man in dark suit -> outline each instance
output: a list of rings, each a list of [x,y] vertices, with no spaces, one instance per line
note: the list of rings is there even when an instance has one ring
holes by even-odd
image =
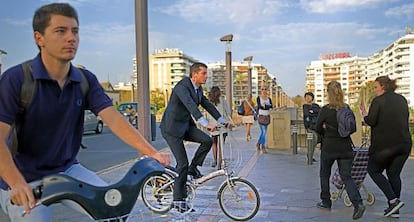
[[[186,188],[187,174],[191,175],[195,178],[203,177],[197,167],[202,165],[211,147],[213,142],[211,137],[197,127],[194,121],[195,120],[201,125],[211,131],[215,130],[216,125],[208,122],[198,108],[199,104],[219,122],[217,123],[226,124],[226,121],[212,103],[203,95],[201,85],[205,83],[207,79],[207,66],[202,63],[195,63],[191,66],[189,77],[185,77],[177,83],[173,90],[168,104],[162,118],[160,126],[162,135],[168,144],[175,157],[177,164],[176,169],[179,176],[175,179],[174,192],[174,202],[186,200],[187,195]],[[184,144],[184,140],[199,143],[200,144],[192,160],[190,166]],[[179,208],[180,211],[187,211],[190,207],[183,203],[178,206],[174,205],[175,208]]]

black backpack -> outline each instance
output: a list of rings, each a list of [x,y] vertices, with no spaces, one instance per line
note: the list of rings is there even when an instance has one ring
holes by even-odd
[[[16,117],[16,121],[20,121],[25,112],[30,106],[34,96],[35,90],[37,85],[37,81],[33,78],[32,71],[32,60],[29,60],[21,64],[23,71],[24,78],[21,89],[20,106],[20,110],[18,116]],[[86,97],[89,90],[89,83],[85,76],[85,75],[81,68],[78,68],[80,72],[81,76],[81,81],[80,85],[83,96]],[[12,143],[10,148],[13,156],[18,153],[18,146],[17,131],[14,122],[12,126],[13,138]]]
[[[240,115],[244,115],[245,112],[243,102],[241,102],[241,103],[237,108],[237,113]]]

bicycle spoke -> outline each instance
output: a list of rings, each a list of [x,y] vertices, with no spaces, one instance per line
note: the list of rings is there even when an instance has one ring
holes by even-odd
[[[243,179],[237,178],[239,179],[234,179],[229,183],[225,184],[221,188],[219,192],[219,202],[220,206],[225,214],[231,218],[235,220],[246,220],[250,219],[255,216],[259,208],[260,202],[259,196],[257,191],[251,183]]]

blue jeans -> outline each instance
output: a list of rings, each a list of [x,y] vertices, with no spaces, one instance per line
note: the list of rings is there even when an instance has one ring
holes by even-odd
[[[0,189],[0,203],[3,210],[10,218],[11,222],[52,222],[52,208],[42,205],[37,207],[32,210],[30,214],[26,214],[23,218],[22,214],[24,210],[23,206],[12,205],[10,201],[10,191],[6,190]],[[62,173],[78,179],[89,183],[96,186],[107,186],[108,184],[104,181],[95,173],[82,166],[81,164],[75,164]],[[72,201],[68,200],[66,201],[62,201],[62,204],[78,211],[86,213],[81,207]],[[39,185],[41,181],[32,181],[29,185],[33,186]]]
[[[267,129],[268,125],[263,125],[259,124],[260,132],[261,130],[260,135],[258,141],[258,143],[263,145],[266,146],[267,140]]]

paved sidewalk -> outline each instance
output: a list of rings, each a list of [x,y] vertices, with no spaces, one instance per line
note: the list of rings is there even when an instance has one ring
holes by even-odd
[[[353,208],[344,206],[343,198],[333,203],[332,210],[321,210],[315,206],[319,199],[319,161],[312,165],[306,165],[306,149],[299,149],[299,154],[293,155],[291,149],[280,150],[272,149],[266,155],[255,152],[255,144],[260,131],[255,125],[252,129],[252,141],[248,142],[244,139],[244,127],[234,129],[230,134],[228,139],[234,149],[241,152],[233,152],[234,170],[241,176],[247,179],[255,185],[259,191],[261,200],[261,206],[259,212],[251,221],[265,222],[270,221],[352,221]],[[223,182],[223,178],[217,178],[208,182],[203,186],[196,190],[196,197],[192,205],[197,211],[180,218],[178,213],[170,212],[164,215],[155,214],[150,212],[139,199],[129,220],[130,221],[188,221],[213,222],[231,221],[220,210],[217,199],[217,192],[219,185]],[[405,202],[405,206],[400,210],[401,219],[387,218],[383,217],[383,211],[387,205],[385,197],[368,176],[364,182],[368,191],[374,193],[376,200],[372,206],[367,205],[366,212],[360,221],[397,221],[402,222],[414,221],[414,214],[411,210],[414,204],[414,159],[408,159],[402,174],[402,182],[403,190],[401,199]],[[55,209],[55,221],[76,222],[87,222],[92,221],[85,216],[65,207],[57,205]],[[131,161],[101,172],[101,176],[110,183],[119,180],[131,165]],[[210,166],[212,159],[211,153],[206,158],[205,165],[200,170],[205,174],[214,170]],[[187,146],[190,159],[198,145],[190,142]],[[0,214],[0,221],[8,222],[4,214]],[[315,158],[319,160],[319,152],[315,152]],[[330,191],[337,191],[333,184]],[[361,190],[362,196],[366,194]],[[236,154],[240,155],[238,159]]]

